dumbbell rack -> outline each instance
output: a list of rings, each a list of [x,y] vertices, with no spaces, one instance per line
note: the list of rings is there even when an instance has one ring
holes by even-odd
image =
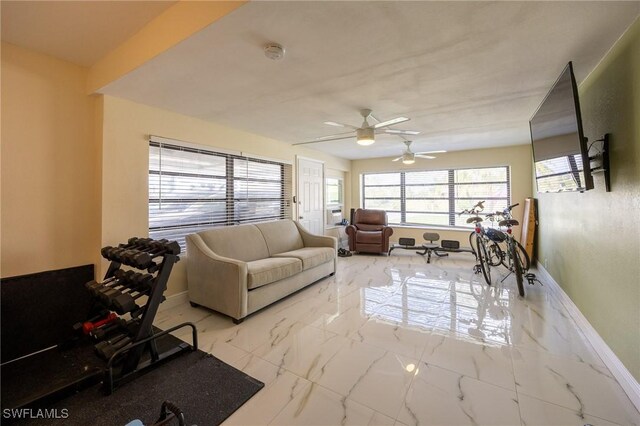
[[[124,262],[131,267],[145,269],[151,273],[157,272],[152,284],[146,303],[131,314],[136,319],[129,322],[129,326],[125,330],[131,339],[130,343],[114,352],[109,358],[104,373],[103,385],[106,393],[111,394],[117,386],[131,380],[144,371],[157,365],[185,351],[197,350],[197,331],[195,325],[191,323],[183,323],[177,326],[161,332],[152,326],[159,307],[165,299],[164,294],[173,265],[179,261],[179,247],[176,252],[167,252],[161,255],[162,260],[158,263],[154,262],[143,265],[137,265],[115,256],[105,256],[105,249],[101,253],[111,261],[103,281],[114,278]],[[182,342],[175,344],[175,340],[168,334],[184,327],[190,327],[192,331],[192,345]],[[150,250],[138,247],[136,251],[154,253]],[[118,245],[125,248],[131,244],[132,239],[129,243]],[[146,239],[151,242],[155,241]]]

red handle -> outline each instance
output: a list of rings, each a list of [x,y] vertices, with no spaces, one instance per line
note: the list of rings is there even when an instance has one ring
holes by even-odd
[[[82,329],[84,334],[87,335],[96,328],[100,327],[116,320],[119,317],[115,313],[111,312],[108,316],[101,320],[96,322],[87,322],[83,323]]]

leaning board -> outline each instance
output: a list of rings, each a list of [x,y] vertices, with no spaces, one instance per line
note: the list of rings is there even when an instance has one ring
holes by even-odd
[[[530,259],[533,260],[534,248],[534,241],[536,225],[536,213],[535,208],[536,206],[534,198],[526,198],[525,200],[523,218],[523,223],[521,229],[521,235],[520,240],[524,247]]]

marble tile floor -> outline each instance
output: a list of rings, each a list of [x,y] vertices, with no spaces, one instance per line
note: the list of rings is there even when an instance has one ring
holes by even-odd
[[[188,303],[159,313],[155,325],[163,329],[185,321],[196,322],[201,348],[265,383],[265,387],[227,420],[224,425],[550,425],[640,425],[640,415],[548,285],[527,286],[525,298],[519,298],[513,276],[500,283],[502,277],[496,268],[492,287],[472,272],[473,260],[464,253],[434,259],[427,265],[425,258],[412,253],[394,252],[390,257],[361,255],[338,259],[337,275],[320,281],[234,325],[230,319],[203,308],[191,308]]]

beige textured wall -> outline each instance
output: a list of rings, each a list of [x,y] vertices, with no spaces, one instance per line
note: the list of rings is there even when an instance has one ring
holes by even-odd
[[[583,124],[586,137],[593,141],[606,133],[611,133],[611,178],[612,192],[605,193],[602,175],[595,175],[595,189],[581,194],[539,194],[539,240],[538,257],[551,274],[633,375],[640,381],[640,220],[640,112],[640,19],[633,25],[579,88]]]
[[[295,156],[299,155],[324,161],[327,168],[349,171],[351,161],[336,158],[310,149],[296,147],[271,139],[163,110],[139,104],[119,98],[104,96],[102,191],[102,245],[112,245],[123,241],[132,236],[148,235],[148,138],[149,134],[220,148],[240,151],[250,154],[293,162],[295,175]],[[167,294],[172,294],[186,290],[186,279],[184,262],[179,262],[172,274]]]
[[[405,165],[400,162],[392,162],[393,157],[353,161],[351,173],[351,204],[354,208],[361,207],[361,186],[360,177],[362,173],[407,170],[437,170],[449,168],[481,167],[496,166],[510,166],[511,174],[511,195],[512,203],[522,204],[514,209],[514,217],[521,222],[524,199],[531,196],[532,190],[532,174],[531,149],[529,144],[500,148],[449,152],[444,154],[437,154],[437,158],[432,160],[418,160],[412,165]],[[422,236],[425,231],[432,230],[440,234],[441,239],[458,240],[462,246],[468,246],[468,230],[462,231],[415,227],[394,227],[394,233],[391,238],[391,242],[397,242],[400,237],[416,238],[416,243],[424,242]],[[519,226],[514,233],[519,238],[520,232]]]
[[[2,140],[1,172],[2,176],[1,247],[1,276],[5,277],[94,263],[98,260],[100,220],[97,166],[99,162],[99,148],[95,142],[93,125],[96,100],[86,95],[87,69],[2,42],[1,86]]]

